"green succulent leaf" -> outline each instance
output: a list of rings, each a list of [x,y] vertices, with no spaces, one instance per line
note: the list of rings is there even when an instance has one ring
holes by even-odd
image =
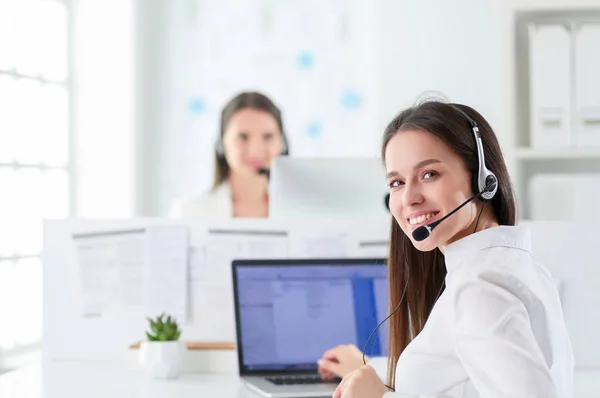
[[[160,333],[160,329],[159,325],[154,322],[151,322],[150,326],[151,330],[155,335]]]
[[[145,333],[150,341],[177,341],[181,335],[181,331],[177,323],[176,319],[169,315],[164,320],[165,314],[164,312],[154,319],[147,317],[146,318],[149,323],[152,334],[147,332]]]

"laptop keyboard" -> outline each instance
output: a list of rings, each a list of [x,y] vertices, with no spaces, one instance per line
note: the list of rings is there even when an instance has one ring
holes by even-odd
[[[313,375],[286,375],[266,377],[267,380],[277,385],[288,385],[311,384],[338,384],[341,380],[341,378],[328,379],[324,379],[318,374]]]

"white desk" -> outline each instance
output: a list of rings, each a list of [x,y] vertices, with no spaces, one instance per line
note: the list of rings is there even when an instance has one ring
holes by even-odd
[[[258,396],[245,388],[235,374],[209,374],[193,373],[183,374],[179,379],[166,381],[146,379],[141,372],[128,370],[124,366],[110,363],[76,362],[59,362],[43,366],[37,365],[26,367],[0,376],[0,398],[7,398],[129,398],[210,398],[214,397],[225,398],[257,398]],[[576,372],[574,398],[600,398],[600,371]]]
[[[126,398],[172,398],[201,398],[205,397],[234,398],[256,398],[257,395],[246,389],[235,374],[208,374],[194,373],[182,374],[180,378],[172,380],[154,380],[146,378],[142,372],[129,370],[122,364],[72,361],[74,362],[59,362],[43,365],[33,365],[0,375],[0,398],[7,398]]]

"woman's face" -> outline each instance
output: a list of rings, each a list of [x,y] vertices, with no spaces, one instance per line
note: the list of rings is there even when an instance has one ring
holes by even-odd
[[[471,176],[461,158],[456,154],[440,139],[430,133],[418,130],[399,131],[389,142],[385,150],[385,162],[390,192],[390,211],[405,234],[409,237],[416,248],[421,251],[429,251],[448,244],[472,232],[477,214],[477,201],[470,202],[435,228],[429,237],[420,242],[413,239],[412,233],[417,227],[429,224],[445,216],[473,195],[471,187]]]
[[[269,168],[273,159],[281,153],[282,147],[282,135],[275,118],[267,112],[249,108],[236,111],[230,119],[223,136],[223,141],[226,159],[232,172],[242,175],[257,175],[257,171],[262,168]]]

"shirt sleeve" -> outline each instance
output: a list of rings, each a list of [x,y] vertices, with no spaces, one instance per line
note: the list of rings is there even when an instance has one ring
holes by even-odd
[[[454,345],[456,353],[459,358],[475,388],[482,397],[531,398],[553,398],[558,397],[548,365],[534,335],[526,306],[518,296],[526,297],[526,293],[518,294],[511,290],[515,285],[514,281],[508,281],[506,276],[489,273],[470,278],[457,288],[453,296],[454,326]],[[537,305],[537,301],[528,307]]]

